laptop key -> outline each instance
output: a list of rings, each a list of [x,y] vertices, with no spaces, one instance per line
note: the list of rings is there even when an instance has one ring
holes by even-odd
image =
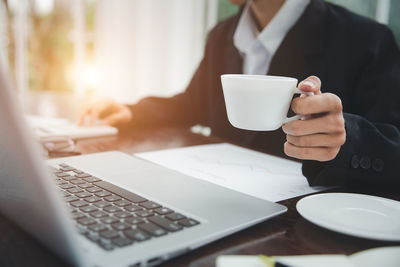
[[[137,227],[146,232],[154,236],[159,237],[157,236],[162,236],[167,234],[167,231],[166,231],[158,226],[150,222],[147,223],[139,224]]]
[[[74,187],[66,190],[68,191],[68,192],[72,194],[83,192],[84,191],[80,188],[78,187]]]
[[[76,219],[74,220],[79,219],[85,217],[86,217],[86,215],[80,212],[75,212],[71,214],[73,219]]]
[[[154,213],[150,211],[145,210],[136,212],[135,211],[135,215],[142,217],[149,217],[154,215]]]
[[[106,197],[112,194],[107,191],[103,190],[102,190],[94,194],[99,197]]]
[[[107,182],[103,181],[99,182],[95,182],[94,184],[104,189],[112,192],[132,202],[137,203],[143,202],[147,200],[146,199],[131,192],[126,190]]]
[[[85,202],[86,201],[89,203],[94,203],[102,200],[102,199],[95,196],[93,196],[89,193],[87,192],[83,192],[89,194],[92,196],[85,198]]]
[[[133,241],[127,238],[123,237],[119,237],[112,239],[112,242],[119,247],[121,247],[129,245],[133,243]]]
[[[108,216],[108,214],[103,211],[97,210],[98,211],[91,212],[90,215],[95,218],[100,218]]]
[[[119,235],[117,231],[113,230],[105,230],[100,232],[100,236],[107,239],[111,239],[119,237]]]
[[[112,226],[115,230],[120,231],[126,230],[132,227],[127,224],[121,222],[117,222],[117,223],[112,224]]]
[[[112,195],[108,196],[104,198],[106,201],[113,202],[120,200],[121,200],[121,197],[120,197],[116,195]]]
[[[71,176],[67,173],[59,172],[60,173],[56,173],[54,174],[58,177],[62,177]]]
[[[171,213],[173,214],[166,215],[166,218],[171,220],[174,221],[180,220],[186,218],[185,216],[179,213]]]
[[[161,207],[162,206],[154,202],[150,201],[145,201],[147,202],[140,203],[139,205],[147,209],[153,209]]]
[[[141,211],[144,209],[136,205],[127,205],[129,206],[124,206],[124,209],[131,212],[137,211]]]
[[[64,197],[64,199],[66,202],[70,202],[79,200],[79,198],[73,195],[68,196]]]
[[[111,205],[109,206],[104,208],[104,210],[110,213],[114,213],[117,212],[122,211],[121,209],[113,205]]]
[[[76,223],[75,227],[77,230],[79,234],[86,235],[88,232],[85,226],[84,226],[77,224]]]
[[[85,183],[86,182],[78,179],[76,179],[69,182],[72,184],[77,185]]]
[[[98,243],[100,241],[100,237],[97,232],[88,232],[86,235],[87,238],[92,241],[96,243]]]
[[[62,168],[67,168],[71,167],[71,166],[65,163],[61,163],[58,165]]]
[[[85,180],[85,181],[90,183],[97,182],[101,181],[102,180],[98,178],[93,176],[89,176],[91,177],[86,177],[82,179]],[[77,176],[82,174],[76,174],[78,175],[74,175]]]
[[[90,176],[92,175],[83,172],[82,173],[76,174],[75,177],[80,178],[92,177]]]
[[[57,179],[56,180],[56,185],[59,185],[68,184],[68,182],[59,178]]]
[[[72,167],[63,167],[59,169],[62,171],[65,172],[73,171],[75,169]]]
[[[157,214],[162,215],[164,215],[169,214],[173,212],[173,210],[163,207],[159,208],[158,208],[154,210]]]
[[[199,222],[195,220],[190,218],[185,218],[187,219],[183,219],[179,221],[179,224],[183,226],[188,227],[194,226],[198,224],[199,224]]]
[[[102,191],[102,189],[98,187],[94,186],[94,187],[87,188],[86,191],[92,193],[96,193],[100,191]]]
[[[80,210],[83,212],[88,213],[96,211],[98,211],[98,209],[94,206],[83,206],[85,207],[81,207]]]
[[[84,172],[77,169],[73,169],[75,170],[71,170],[77,174],[80,174],[84,173]]]
[[[76,197],[82,198],[86,198],[91,196],[93,195],[87,192],[81,192],[74,195],[78,196]]]
[[[140,241],[138,242],[144,241],[150,239],[150,236],[146,233],[138,229],[130,229],[123,232],[125,236],[131,239],[131,240]]]
[[[131,202],[124,199],[122,199],[117,201],[114,203],[114,204],[121,207],[124,207],[129,205],[132,204]]]
[[[110,242],[108,241],[110,240],[100,240],[98,243],[102,248],[108,251],[113,250],[115,246]]]
[[[171,221],[166,219],[159,216],[152,216],[154,217],[149,217],[148,220],[167,230],[171,232],[175,232],[183,229],[183,227]]]
[[[79,219],[78,218],[77,222],[82,225],[88,225],[96,223],[96,221],[94,219],[87,217]]]
[[[69,176],[62,177],[64,180],[69,181],[76,180],[77,178],[73,176],[67,175]]]
[[[129,217],[131,218],[126,218],[124,221],[124,222],[134,225],[146,222],[144,221],[145,220],[139,217]]]
[[[98,232],[110,229],[105,225],[100,223],[96,223],[96,224],[89,225],[88,227],[91,231]]]
[[[57,186],[62,189],[68,189],[73,188],[76,186],[69,184],[64,184]]]
[[[111,204],[105,201],[99,201],[92,204],[99,208],[104,208],[111,205]],[[87,200],[86,198],[85,200]]]
[[[88,204],[88,203],[82,200],[78,200],[76,201],[70,202],[70,206],[71,205],[74,207],[81,208],[79,207],[87,206]]]
[[[66,163],[61,163],[57,165],[60,166],[62,168],[68,168],[72,167],[70,166]]]
[[[108,216],[109,217],[102,218],[101,221],[102,222],[106,224],[111,224],[119,222],[120,220],[114,217]]]
[[[88,188],[93,187],[93,185],[89,183],[85,182],[83,183],[78,185],[79,187],[84,189]]]
[[[120,211],[115,213],[114,212],[114,216],[122,219],[125,218],[131,217],[132,215],[133,214],[124,211]]]

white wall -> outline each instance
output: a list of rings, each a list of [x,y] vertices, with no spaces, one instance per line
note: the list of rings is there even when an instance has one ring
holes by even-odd
[[[207,29],[215,23],[216,17],[215,9],[217,4],[215,0],[97,0],[96,4],[95,43],[95,56],[100,75],[100,84],[98,90],[100,95],[110,96],[123,103],[133,103],[146,95],[170,96],[184,90],[202,58]]]

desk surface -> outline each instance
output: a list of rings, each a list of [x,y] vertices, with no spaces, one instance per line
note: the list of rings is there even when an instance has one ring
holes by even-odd
[[[400,243],[384,242],[355,238],[329,231],[314,225],[305,220],[297,213],[295,206],[299,198],[279,202],[288,207],[288,212],[282,215],[214,242],[208,245],[164,263],[163,266],[214,266],[216,256],[224,254],[246,254],[250,255],[257,254],[280,255],[320,254],[338,253],[343,254],[349,254],[370,248],[385,246],[400,245]],[[142,131],[122,134],[118,136],[79,141],[78,145],[82,154],[113,150],[119,150],[130,154],[135,152],[139,152],[193,145],[222,142],[223,140],[213,137],[205,137],[193,134],[189,130],[183,129],[167,128],[155,131]],[[67,266],[62,261],[7,219],[0,215],[0,266]],[[400,200],[400,193],[375,193],[377,195],[393,199]]]

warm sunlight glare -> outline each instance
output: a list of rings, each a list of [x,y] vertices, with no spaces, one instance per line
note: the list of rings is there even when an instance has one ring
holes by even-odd
[[[100,78],[98,70],[95,65],[88,65],[85,70],[84,77],[84,83],[86,88],[95,89],[98,87]]]

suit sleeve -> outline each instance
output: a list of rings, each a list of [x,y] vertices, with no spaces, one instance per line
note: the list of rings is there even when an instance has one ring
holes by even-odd
[[[207,116],[207,96],[206,83],[207,79],[206,74],[208,58],[207,57],[207,48],[206,53],[187,88],[184,92],[169,98],[153,97],[148,97],[143,99],[136,104],[129,107],[133,116],[133,118],[129,128],[155,128],[168,125],[185,127],[197,124],[206,124]]]
[[[339,185],[351,188],[379,188],[400,190],[400,52],[393,35],[389,29],[385,29],[380,36],[376,36],[378,41],[371,51],[365,55],[366,63],[360,71],[359,76],[356,80],[354,91],[349,107],[345,107],[346,141],[335,159],[328,162],[303,161],[303,173],[308,179],[311,185]]]

